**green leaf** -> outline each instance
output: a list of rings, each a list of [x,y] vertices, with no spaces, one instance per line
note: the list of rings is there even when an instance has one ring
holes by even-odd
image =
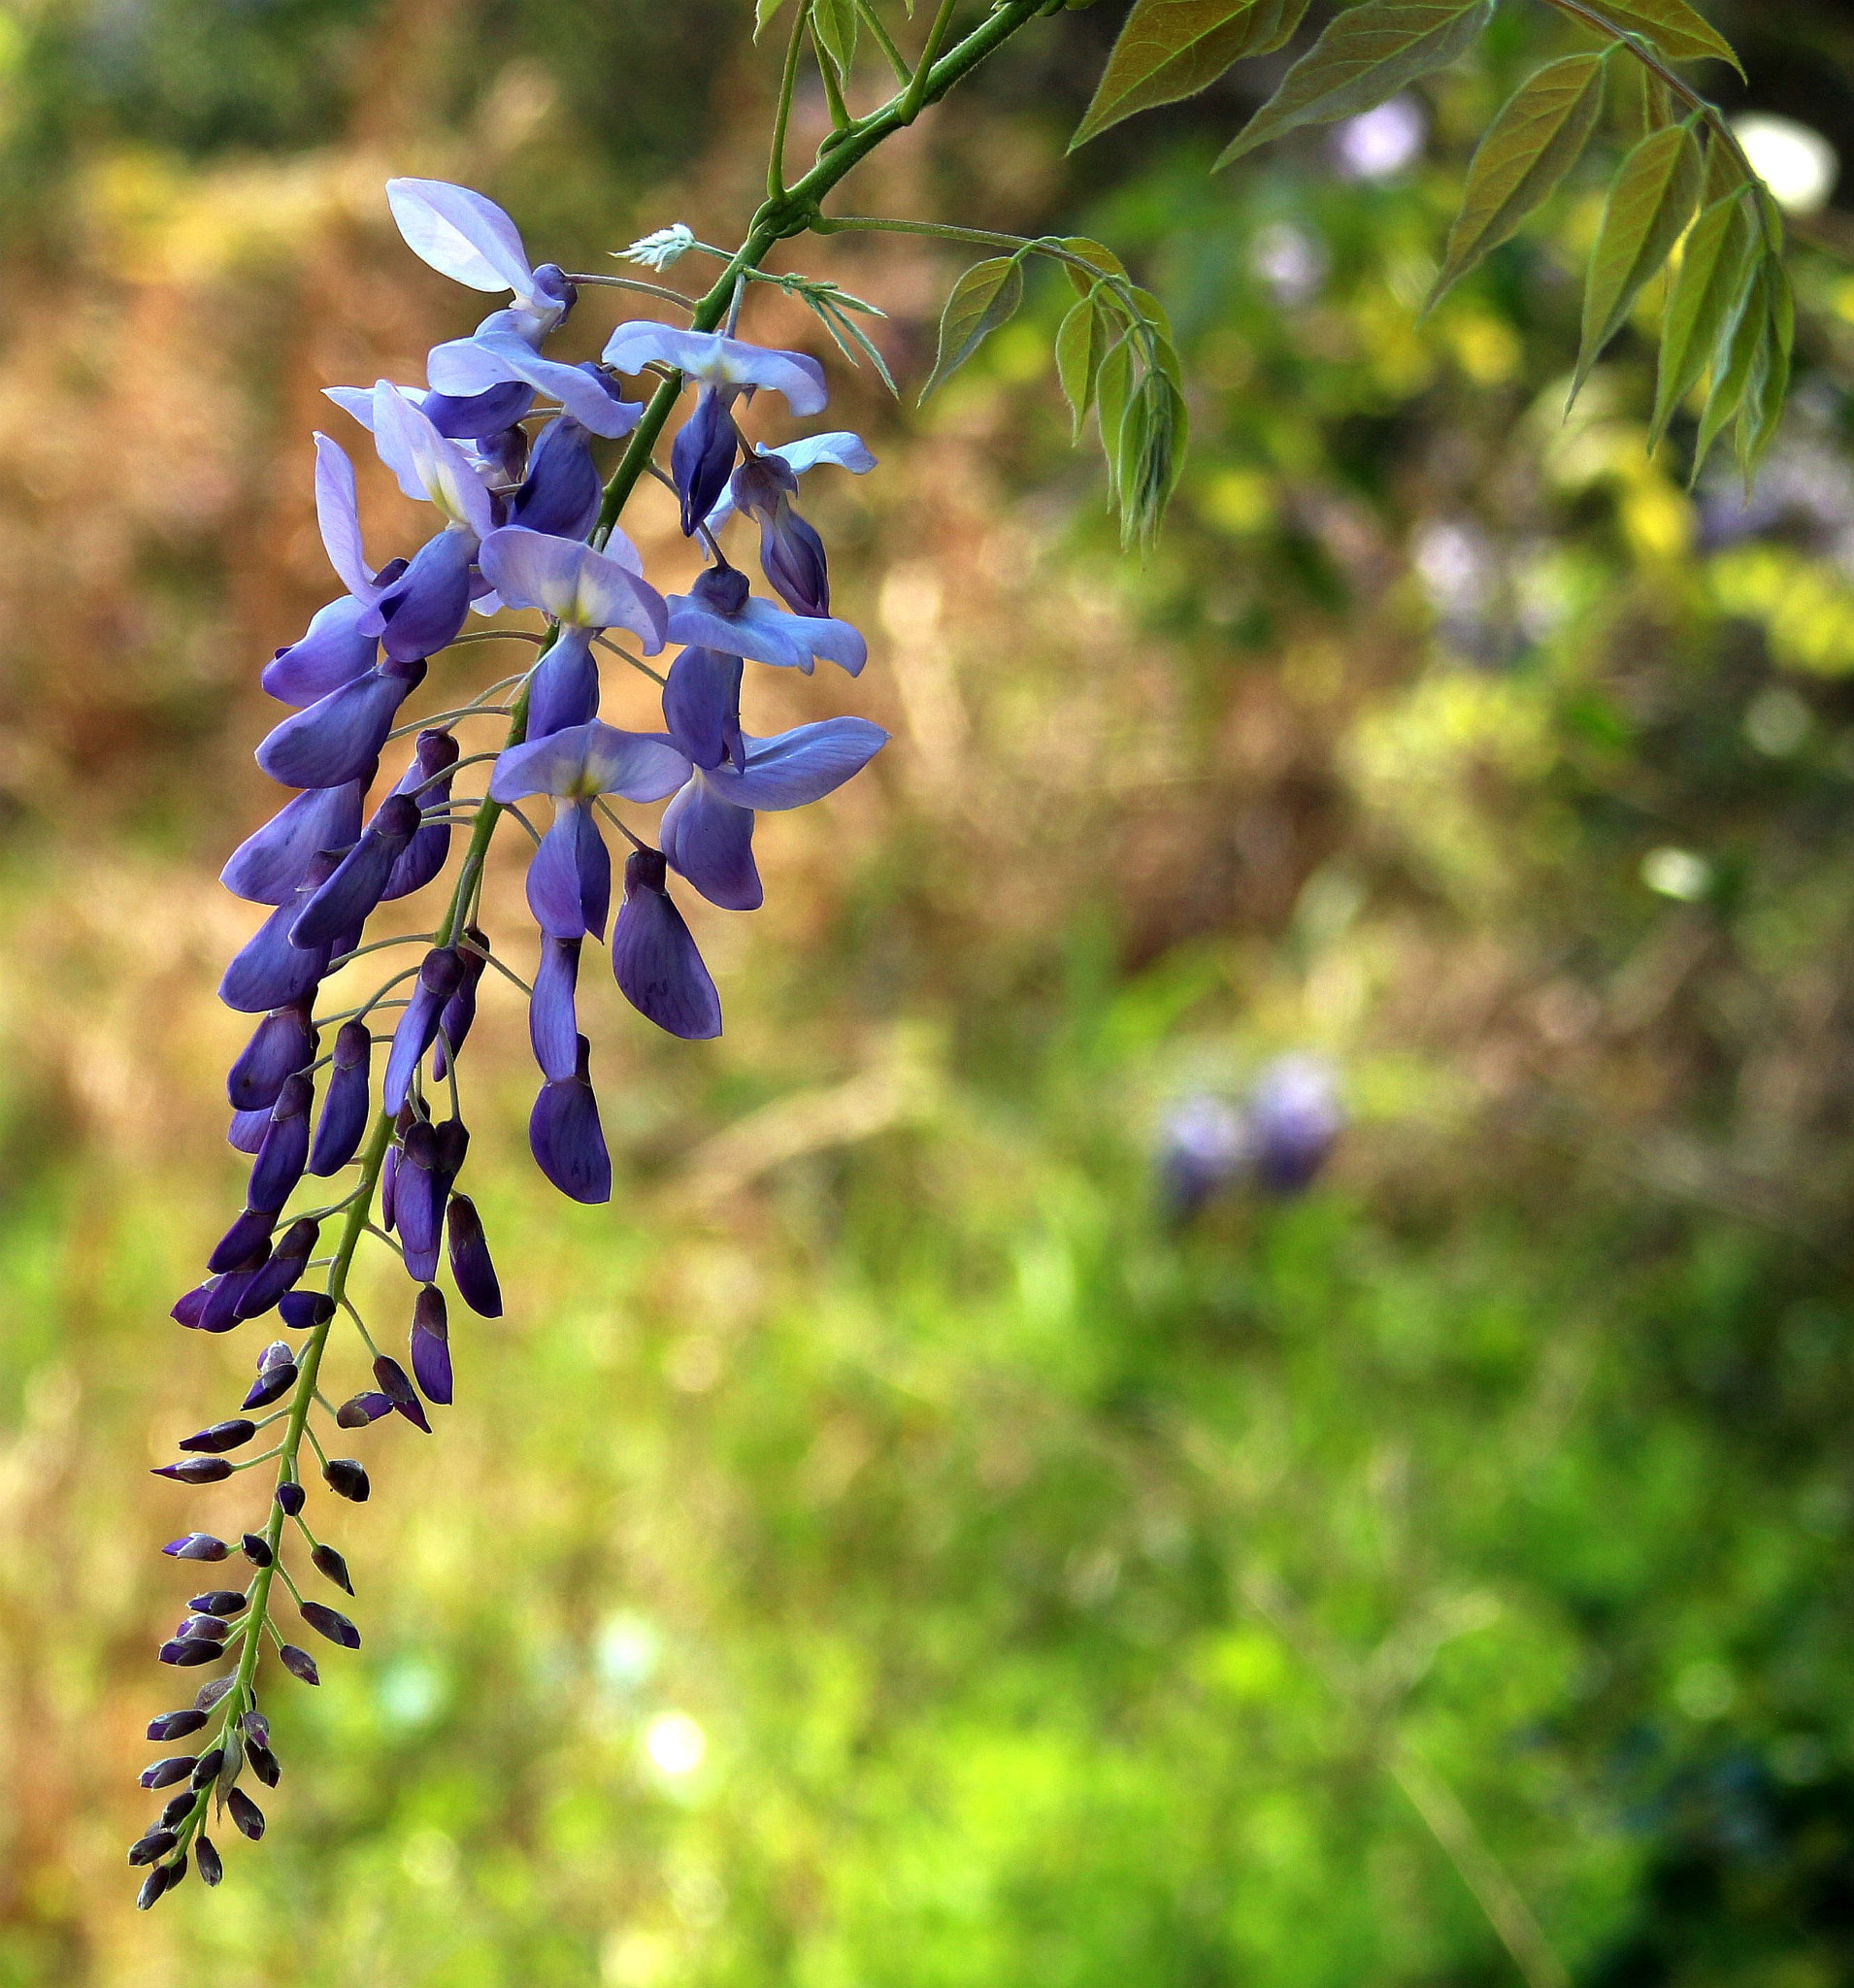
[[[1289,72],[1276,91],[1215,161],[1218,169],[1264,142],[1306,123],[1329,121],[1373,108],[1410,83],[1452,62],[1473,42],[1490,17],[1493,0],[1366,0],[1335,17],[1314,45]]]
[[[768,21],[777,14],[784,0],[756,0],[755,21],[753,33],[755,41]]]
[[[1469,170],[1462,209],[1451,229],[1443,268],[1431,293],[1431,304],[1492,248],[1511,236],[1524,219],[1547,198],[1582,151],[1602,111],[1604,56],[1584,53],[1554,61],[1527,80],[1498,115],[1476,149]]]
[[[1689,482],[1696,481],[1718,435],[1740,407],[1761,344],[1769,324],[1769,307],[1766,295],[1766,263],[1758,264],[1736,306],[1726,341],[1717,357],[1698,435]]]
[[[1743,295],[1756,248],[1755,229],[1741,193],[1735,193],[1705,208],[1688,233],[1678,272],[1670,289],[1663,318],[1656,397],[1649,441],[1650,450],[1659,445],[1673,412],[1708,366],[1731,323],[1733,311]]]
[[[1642,139],[1623,160],[1607,197],[1586,281],[1581,343],[1572,392],[1573,402],[1594,361],[1624,321],[1639,291],[1667,259],[1694,209],[1703,176],[1701,149],[1690,126],[1667,127]]]
[[[1235,61],[1277,49],[1290,38],[1306,12],[1309,0],[1137,0],[1111,51],[1097,91],[1070,145],[1071,150],[1136,112],[1193,95],[1209,84]]]
[[[1119,498],[1123,544],[1136,540],[1147,544],[1155,536],[1181,471],[1188,421],[1184,400],[1174,381],[1161,372],[1148,372],[1129,400],[1122,419],[1118,462]]]
[[[1729,43],[1685,0],[1595,0],[1594,10],[1616,27],[1645,37],[1669,57],[1677,60],[1716,58],[1728,62],[1742,76],[1742,67]]]
[[[934,370],[919,398],[924,402],[939,384],[966,361],[989,334],[1010,318],[1023,299],[1023,276],[1018,257],[990,258],[965,271],[950,293],[941,318],[938,353]]]
[[[1609,64],[1611,107],[1622,135],[1630,144],[1675,121],[1672,101],[1664,82],[1634,58]]]
[[[837,70],[840,78],[848,76],[857,44],[858,17],[854,0],[812,0],[811,24],[818,43]]]
[[[1056,238],[1057,245],[1104,275],[1126,281],[1126,270],[1117,255],[1103,244],[1086,237]],[[1066,262],[1062,265],[1076,292],[1085,296],[1094,290],[1097,279]]]
[[[1085,414],[1094,398],[1098,375],[1113,335],[1113,326],[1091,296],[1075,302],[1061,322],[1055,342],[1055,356],[1059,381],[1074,415],[1074,436],[1078,439]]]
[[[834,335],[839,328],[872,363],[891,396],[900,399],[899,389],[882,354],[866,333],[832,301],[823,301],[816,307]]]
[[[1766,308],[1765,330],[1748,379],[1736,440],[1737,453],[1748,491],[1763,456],[1776,433],[1787,399],[1794,325],[1794,303],[1787,273],[1776,256],[1767,256],[1763,264],[1763,292]]]
[[[1120,447],[1133,373],[1130,334],[1120,336],[1104,356],[1096,378],[1096,402],[1099,431],[1104,454],[1108,467],[1109,485],[1118,506],[1120,483]]]

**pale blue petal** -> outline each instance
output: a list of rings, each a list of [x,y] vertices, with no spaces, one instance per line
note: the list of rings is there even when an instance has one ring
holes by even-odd
[[[762,811],[779,811],[807,805],[834,791],[870,761],[890,737],[882,728],[861,717],[842,716],[808,724],[763,740],[747,740],[745,772],[724,764],[707,776],[716,794],[740,807]]]

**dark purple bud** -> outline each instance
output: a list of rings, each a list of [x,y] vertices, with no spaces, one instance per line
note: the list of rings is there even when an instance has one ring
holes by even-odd
[[[666,892],[666,861],[658,849],[635,850],[626,861],[624,899],[612,935],[612,958],[618,986],[639,1011],[671,1034],[686,1040],[708,1040],[721,1033],[721,1011],[717,993],[683,918]]]
[[[362,1640],[357,1627],[344,1614],[320,1603],[305,1602],[300,1605],[299,1611],[305,1620],[322,1636],[346,1648],[358,1649]]]
[[[275,1789],[281,1778],[281,1766],[275,1753],[266,1745],[248,1738],[245,1743],[245,1752],[253,1772],[262,1784]]]
[[[306,1505],[306,1493],[302,1484],[294,1479],[278,1483],[274,1495],[275,1501],[287,1516],[297,1516]]]
[[[233,1466],[220,1457],[197,1456],[155,1469],[151,1473],[191,1486],[220,1481],[232,1474]]]
[[[365,1020],[352,1020],[343,1025],[337,1037],[326,1094],[307,1169],[320,1177],[332,1175],[349,1162],[360,1145],[371,1112],[370,1079],[371,1033]]]
[[[355,1592],[344,1558],[336,1549],[324,1543],[317,1543],[311,1552],[312,1564],[327,1578],[350,1596]]]
[[[380,1184],[379,1201],[381,1228],[390,1235],[395,1231],[397,1214],[397,1180],[400,1157],[400,1146],[394,1144],[389,1146],[382,1162]],[[404,1118],[409,1113],[409,1108],[400,1114]]]
[[[183,1294],[173,1306],[170,1315],[188,1329],[198,1329],[217,1282],[214,1277]],[[265,1121],[268,1125],[268,1113],[264,1113]]]
[[[466,397],[427,392],[418,405],[439,433],[452,439],[477,441],[480,449],[483,441],[509,429],[525,415],[535,397],[535,390],[521,381],[506,381]]]
[[[363,781],[358,779],[335,787],[300,792],[237,850],[221,874],[221,881],[235,894],[249,901],[277,907],[293,901],[314,858],[324,851],[348,848],[360,835]]]
[[[722,563],[706,569],[697,576],[691,586],[690,597],[699,606],[719,616],[731,617],[739,613],[745,605],[751,589],[745,575],[730,565]]]
[[[195,1806],[194,1794],[190,1789],[184,1789],[172,1797],[164,1806],[155,1828],[176,1830]]]
[[[263,1537],[248,1532],[241,1537],[241,1548],[248,1561],[260,1570],[269,1566],[274,1558],[271,1546]]]
[[[331,1458],[323,1467],[324,1479],[336,1494],[356,1503],[366,1502],[370,1495],[371,1487],[367,1473],[357,1460],[346,1458]]]
[[[258,1316],[274,1308],[300,1279],[315,1249],[319,1231],[317,1222],[300,1218],[286,1231],[266,1262],[252,1275],[236,1309],[241,1320]]]
[[[261,1261],[275,1225],[274,1211],[247,1208],[235,1220],[209,1256],[207,1269],[215,1275],[251,1268]]]
[[[206,1428],[180,1441],[178,1447],[184,1450],[211,1455],[219,1455],[241,1446],[255,1434],[255,1424],[247,1418],[239,1417],[225,1420]]]
[[[409,1376],[399,1363],[388,1356],[381,1355],[375,1358],[373,1371],[380,1388],[394,1409],[424,1433],[431,1434],[431,1428],[422,1404]]]
[[[434,1129],[436,1171],[444,1181],[446,1195],[463,1167],[468,1151],[470,1137],[468,1128],[460,1117],[454,1115],[435,1124]]]
[[[151,1830],[132,1845],[128,1853],[128,1863],[135,1868],[149,1865],[172,1849],[178,1840],[177,1833],[171,1828],[156,1828]]]
[[[460,757],[457,743],[449,732],[428,728],[416,737],[414,758],[394,791],[412,798],[421,812],[421,821],[407,848],[396,862],[381,896],[382,901],[396,900],[423,887],[441,871],[449,851],[451,830],[447,821],[422,818],[444,813],[450,801],[451,782],[446,775]]]
[[[224,1652],[214,1642],[191,1639],[175,1639],[163,1643],[157,1653],[160,1662],[182,1668],[195,1667],[217,1660]]]
[[[224,1761],[225,1755],[223,1747],[215,1746],[200,1757],[193,1769],[190,1778],[190,1785],[196,1791],[215,1778]]]
[[[280,1647],[279,1657],[284,1668],[301,1681],[312,1686],[319,1684],[319,1673],[314,1660],[309,1653],[294,1645],[284,1644]]]
[[[438,1170],[438,1143],[435,1129],[426,1120],[415,1121],[406,1133],[394,1185],[394,1208],[397,1228],[409,1275],[420,1282],[428,1282],[436,1276],[440,1247],[445,1183]]]
[[[207,1722],[206,1714],[190,1707],[160,1715],[150,1722],[146,1733],[149,1740],[157,1743],[166,1743],[188,1735],[203,1728]]]
[[[556,322],[563,322],[575,307],[579,292],[559,264],[549,262],[538,266],[533,272],[534,294],[558,307],[560,315]],[[597,368],[587,364],[579,369],[590,373],[604,384],[614,400],[619,398],[614,383]]]
[[[1305,1055],[1285,1055],[1269,1065],[1259,1076],[1248,1105],[1247,1118],[1257,1179],[1264,1188],[1283,1196],[1304,1192],[1319,1173],[1345,1124],[1335,1071],[1321,1059]]]
[[[434,1405],[447,1406],[452,1402],[452,1369],[448,1343],[447,1308],[442,1292],[428,1284],[417,1294],[411,1339],[411,1361],[419,1386]]]
[[[169,1872],[173,1867],[157,1863],[149,1872],[137,1895],[135,1907],[139,1910],[148,1910],[161,1898],[169,1884]]]
[[[586,1073],[589,1066],[589,1045],[582,1035],[579,1040],[579,1075],[544,1084],[530,1115],[530,1147],[543,1173],[560,1191],[579,1202],[597,1205],[611,1199],[611,1166],[599,1120],[595,1097]]]
[[[281,1324],[292,1330],[307,1330],[323,1326],[334,1316],[335,1304],[325,1293],[292,1290],[281,1299],[279,1308]]]
[[[227,1142],[235,1150],[253,1156],[261,1143],[263,1134],[268,1129],[270,1118],[269,1106],[262,1109],[246,1111],[234,1111],[228,1123]]]
[[[178,1639],[222,1643],[228,1634],[230,1625],[215,1615],[189,1615],[180,1625],[176,1633]]]
[[[245,1733],[261,1745],[268,1745],[270,1740],[270,1728],[268,1720],[263,1713],[253,1707],[243,1714],[240,1723]]]
[[[367,1426],[391,1411],[392,1404],[384,1394],[377,1391],[364,1391],[351,1397],[340,1406],[336,1414],[337,1425],[345,1429],[353,1429]]]
[[[575,999],[582,941],[544,936],[529,1011],[531,1045],[544,1077],[550,1079],[571,1078],[576,1069],[578,1030]]]
[[[375,607],[384,620],[382,639],[388,657],[400,665],[415,665],[449,645],[460,631],[469,609],[471,569],[478,544],[472,534],[446,529],[421,546],[404,575],[381,595]]]
[[[197,1613],[218,1617],[232,1617],[242,1612],[248,1604],[248,1597],[241,1592],[228,1590],[212,1590],[192,1598],[187,1606]]]
[[[196,1839],[194,1848],[201,1882],[208,1887],[215,1887],[223,1877],[223,1866],[219,1853],[209,1838],[202,1835]]]
[[[213,1280],[197,1318],[196,1329],[216,1335],[232,1330],[240,1320],[240,1308],[258,1270],[262,1268],[269,1252],[263,1249],[244,1268]]]
[[[534,740],[589,720],[597,714],[600,702],[599,673],[591,652],[592,629],[571,624],[562,628],[551,648],[543,656],[531,679],[527,738]]]
[[[601,480],[592,455],[588,431],[573,417],[561,414],[548,423],[534,446],[525,481],[512,494],[509,522],[551,536],[577,540],[584,539],[597,518],[602,495]]]
[[[316,1036],[311,1025],[309,1003],[304,1002],[275,1011],[264,1017],[230,1071],[227,1082],[228,1096],[234,1110],[242,1112],[268,1109],[274,1105],[287,1077],[307,1068],[316,1057]]]
[[[267,693],[284,703],[302,708],[370,670],[378,653],[378,636],[361,632],[361,623],[369,616],[369,606],[349,595],[328,605],[315,613],[303,639],[277,651],[259,679]]]
[[[237,1011],[258,1013],[291,1005],[312,997],[327,967],[328,949],[292,946],[288,935],[300,900],[294,896],[275,910],[229,964],[218,986],[219,1000]],[[325,852],[311,858],[301,889],[312,892],[332,872],[338,859]]]
[[[333,788],[361,779],[376,761],[402,703],[426,674],[420,661],[391,663],[372,668],[279,723],[258,747],[256,757],[262,769],[287,787]],[[453,633],[467,608],[467,564],[460,607]]]
[[[389,1054],[383,1089],[384,1109],[395,1113],[404,1106],[414,1072],[433,1042],[443,1008],[461,983],[464,963],[454,947],[436,947],[426,954],[412,997],[397,1025]]]
[[[166,1544],[161,1550],[165,1555],[188,1561],[218,1562],[228,1558],[231,1548],[224,1541],[203,1533],[193,1532]]]
[[[486,1318],[502,1315],[502,1297],[479,1213],[469,1197],[454,1194],[449,1201],[447,1223],[449,1265],[461,1298],[472,1310]]]
[[[675,744],[700,767],[712,770],[728,758],[745,767],[745,746],[741,731],[740,701],[743,673],[743,658],[703,647],[686,647],[670,667],[662,696],[664,716]]]
[[[274,1361],[261,1370],[242,1405],[247,1409],[267,1407],[288,1393],[297,1379],[299,1371],[292,1359],[279,1362]]]
[[[447,1044],[452,1053],[459,1053],[475,1020],[479,986],[485,967],[489,942],[477,927],[468,927],[465,934],[468,945],[459,948],[462,970],[458,985],[441,1012],[433,1066],[435,1078],[442,1081],[447,1073]]]
[[[204,1711],[210,1711],[230,1692],[236,1680],[234,1675],[227,1674],[206,1682],[197,1692],[194,1703],[195,1708]]]
[[[788,464],[775,455],[753,455],[734,474],[732,485],[736,506],[758,521],[761,564],[769,583],[794,613],[814,617],[829,616],[830,590],[825,550],[816,531],[791,508],[791,500],[797,489],[797,477]]]
[[[693,537],[699,524],[705,521],[727,486],[740,443],[731,411],[732,389],[703,386],[689,420],[679,430],[672,447],[672,474],[681,500],[681,525],[685,536]]]
[[[144,1770],[139,1777],[140,1785],[146,1789],[154,1790],[173,1785],[184,1780],[192,1773],[196,1764],[195,1756],[172,1756],[155,1762]]]
[[[253,1801],[240,1789],[233,1788],[226,1798],[226,1806],[236,1826],[248,1839],[256,1841],[264,1835],[265,1819],[261,1810]]]
[[[248,1204],[254,1209],[280,1210],[301,1177],[307,1162],[310,1138],[310,1110],[314,1095],[312,1079],[299,1074],[287,1079],[273,1109],[272,1125],[253,1163],[248,1190]]]
[[[330,945],[344,933],[360,925],[380,903],[396,863],[410,845],[422,820],[417,803],[401,793],[387,795],[359,840],[303,906],[290,931],[291,943],[300,946]]]

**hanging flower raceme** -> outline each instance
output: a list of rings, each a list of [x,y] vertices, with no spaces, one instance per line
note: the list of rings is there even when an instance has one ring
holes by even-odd
[[[272,1466],[269,1504],[235,1540],[189,1530],[163,1549],[174,1559],[224,1566],[159,1650],[164,1665],[215,1672],[193,1702],[151,1722],[149,1739],[202,1749],[161,1758],[142,1777],[165,1804],[131,1852],[147,1906],[194,1869],[215,1884],[223,1866],[207,1827],[220,1817],[253,1839],[266,1826],[250,1786],[276,1787],[281,1772],[258,1691],[267,1638],[283,1675],[314,1686],[320,1669],[280,1620],[287,1594],[311,1642],[357,1648],[357,1625],[304,1583],[353,1593],[345,1560],[319,1536],[328,1499],[362,1504],[373,1490],[368,1465],[332,1451],[336,1433],[405,1425],[425,1434],[467,1377],[452,1320],[500,1314],[505,1299],[475,1202],[458,1188],[471,1144],[458,1068],[488,970],[521,979],[482,928],[484,859],[499,817],[546,799],[525,883],[537,934],[528,1020],[542,1081],[529,1120],[530,1148],[546,1178],[579,1202],[607,1201],[613,1181],[576,998],[582,952],[608,935],[616,984],[649,1021],[684,1040],[718,1036],[722,1004],[671,885],[679,878],[715,907],[751,910],[764,894],[751,845],[756,814],[821,799],[869,762],[886,736],[862,718],[833,716],[762,739],[742,729],[742,684],[749,662],[811,671],[818,655],[858,673],[867,651],[856,629],[833,617],[823,542],[793,506],[799,476],[820,461],[863,472],[874,462],[855,436],[828,433],[768,450],[742,440],[738,419],[764,387],[803,414],[823,407],[824,380],[813,360],[718,334],[634,323],[612,335],[602,365],[555,362],[541,351],[578,294],[556,265],[532,266],[513,223],[482,196],[432,181],[394,181],[388,198],[405,239],[434,268],[512,302],[429,356],[427,387],[331,388],[408,497],[433,508],[435,528],[377,569],[366,556],[354,462],[331,437],[315,437],[316,518],[342,592],[263,667],[264,689],[291,709],[257,748],[258,765],[291,793],[226,861],[224,884],[265,913],[221,978],[222,1001],[253,1020],[227,1073],[228,1143],[248,1159],[242,1205],[172,1311],[182,1327],[218,1335],[273,1317],[284,1335],[266,1343],[235,1411],[186,1437],[157,1475],[190,1486]],[[664,599],[624,532],[598,524],[607,490],[596,450],[639,419],[612,377],[650,365],[695,385],[695,408],[670,449],[685,532],[703,532],[715,560],[684,595]],[[324,1396],[339,1320],[359,1315],[358,1252],[384,1237],[408,1277],[398,1346],[370,1331],[358,1388]],[[631,732],[601,721],[600,655],[650,656],[683,644],[663,683],[663,732]],[[529,667],[473,693],[450,655],[471,612],[545,616],[532,634],[497,624],[470,640],[535,644]],[[720,555],[714,537],[737,508],[754,519],[774,606]],[[371,937],[386,906],[416,902],[450,869],[448,902]],[[480,719],[508,729],[501,749],[465,750],[458,733]],[[615,918],[608,825],[630,843]],[[431,715],[403,721],[408,700],[442,679]],[[345,991],[374,957],[387,963],[381,985]],[[655,825],[614,812],[667,804]]]

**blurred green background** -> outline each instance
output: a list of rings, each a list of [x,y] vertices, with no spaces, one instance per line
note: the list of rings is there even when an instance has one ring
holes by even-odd
[[[1647,459],[1652,345],[1631,333],[1559,419],[1610,135],[1545,216],[1417,324],[1473,137],[1563,24],[1512,0],[1474,58],[1389,116],[1204,170],[1276,65],[1063,156],[1121,9],[1050,20],[859,179],[854,209],[1102,235],[1169,301],[1189,357],[1195,444],[1170,532],[1149,560],[1122,559],[1049,375],[1061,279],[924,412],[837,369],[837,408],[883,458],[878,475],[807,485],[874,663],[862,681],[756,682],[758,727],[857,709],[898,735],[877,768],[831,804],[764,824],[765,911],[698,920],[728,1009],[720,1044],[672,1044],[587,975],[616,1195],[597,1210],[553,1198],[527,1164],[525,1018],[494,982],[466,1069],[472,1169],[512,1305],[501,1322],[457,1321],[459,1400],[432,1441],[385,1425],[357,1437],[377,1496],[342,1522],[366,1646],[271,1697],[285,1772],[267,1842],[139,1919],[124,1865],[148,1716],[183,1698],[151,1655],[187,1584],[157,1542],[245,1508],[143,1474],[243,1386],[254,1345],[183,1336],[164,1317],[238,1193],[220,1077],[244,1031],[212,991],[249,920],[215,874],[270,803],[248,752],[272,717],[256,668],[331,590],[312,523],[308,440],[325,383],[403,378],[476,314],[392,236],[379,185],[404,171],[480,185],[571,268],[674,218],[728,239],[754,198],[775,54],[747,43],[744,0],[15,0],[0,28],[0,1984],[888,1988],[1826,1987],[1854,1981],[1854,294],[1835,208],[1801,220],[1798,397],[1753,503],[1720,471],[1684,491],[1690,422]],[[1233,1100],[1286,1051],[1331,1059],[1352,1122],[1308,1193],[1226,1192],[1178,1222],[1155,1186],[1154,1144],[1181,1100]],[[1854,29],[1841,7],[1717,5],[1753,79],[1727,99],[1840,137],[1854,127]],[[794,255],[886,308],[894,370],[918,381],[953,262],[915,242],[837,239]],[[520,954],[519,861],[506,850],[486,922]],[[405,1288],[372,1264],[371,1312],[398,1337]],[[377,544],[411,522],[369,484]],[[465,648],[434,691],[487,679]],[[811,335],[757,299],[759,335]]]

